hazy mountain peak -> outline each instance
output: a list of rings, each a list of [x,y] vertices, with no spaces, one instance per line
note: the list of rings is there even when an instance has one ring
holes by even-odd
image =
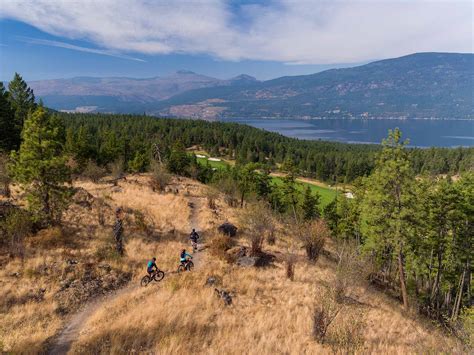
[[[192,71],[183,69],[176,71],[175,75],[176,74],[193,74],[195,75],[196,73]]]
[[[254,77],[246,74],[241,74],[239,75],[234,77],[229,80],[233,82],[238,81],[255,82],[259,81]]]

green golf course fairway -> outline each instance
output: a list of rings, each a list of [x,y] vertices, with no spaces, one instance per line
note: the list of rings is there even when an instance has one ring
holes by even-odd
[[[322,208],[334,200],[336,196],[336,190],[331,188],[323,187],[313,184],[306,182],[296,181],[300,189],[303,193],[307,186],[309,186],[314,194],[317,192],[320,196],[320,205]],[[209,164],[213,168],[220,169],[224,169],[229,165],[224,161],[210,161],[206,158],[196,157],[198,163],[204,165]],[[271,178],[273,183],[280,186],[283,182],[281,178],[273,176]]]

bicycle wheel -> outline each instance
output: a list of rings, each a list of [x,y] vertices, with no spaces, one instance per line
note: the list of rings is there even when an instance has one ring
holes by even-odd
[[[159,270],[161,271],[157,271],[154,275],[154,280],[158,282],[162,280],[163,279],[165,275],[163,271]]]
[[[178,273],[180,273],[186,271],[186,267],[185,266],[181,264],[182,265],[179,265],[178,269]]]
[[[145,276],[141,279],[141,285],[142,287],[146,287],[151,281],[151,277],[147,275]]]
[[[194,268],[194,265],[192,261],[189,261],[186,266],[186,268],[189,272],[190,271]]]

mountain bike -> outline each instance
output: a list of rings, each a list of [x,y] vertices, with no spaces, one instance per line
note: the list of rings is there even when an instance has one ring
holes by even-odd
[[[147,275],[142,278],[141,281],[141,285],[142,287],[146,287],[150,282],[154,280],[154,281],[158,282],[162,280],[164,278],[165,274],[163,271],[159,270],[155,270],[151,275]]]
[[[191,241],[192,246],[193,250],[193,254],[194,253],[198,251],[198,243],[194,241]]]
[[[187,262],[183,262],[179,265],[178,269],[178,273],[180,273],[186,271],[191,271],[194,267],[194,263],[190,260],[185,261]]]

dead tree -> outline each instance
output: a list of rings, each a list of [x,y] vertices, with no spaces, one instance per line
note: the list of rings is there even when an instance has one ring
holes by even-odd
[[[124,232],[123,223],[123,209],[119,207],[116,211],[116,220],[113,228],[113,232],[116,248],[116,250],[120,256],[123,256],[124,252],[123,243],[123,230]]]

